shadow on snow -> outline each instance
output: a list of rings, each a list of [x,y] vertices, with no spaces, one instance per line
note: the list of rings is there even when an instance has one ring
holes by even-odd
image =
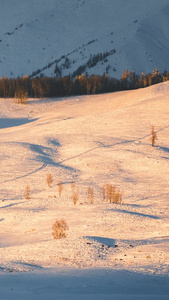
[[[37,119],[21,118],[0,118],[0,129],[1,129],[7,128],[14,127],[22,125],[36,121]]]

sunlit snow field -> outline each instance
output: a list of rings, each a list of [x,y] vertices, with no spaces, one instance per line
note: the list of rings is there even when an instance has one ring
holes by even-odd
[[[169,82],[143,89],[100,95],[53,99],[28,99],[27,105],[15,104],[14,99],[0,99],[0,190],[0,300],[12,299],[110,299],[168,299],[169,293],[168,277],[169,273],[169,129]],[[123,204],[114,204],[103,200],[101,187],[106,184],[115,185],[122,194]],[[52,235],[52,226],[55,221],[64,218],[69,226],[66,239],[55,240]],[[73,205],[71,183],[74,182],[79,194],[77,205]],[[158,138],[154,147],[151,146],[150,134],[153,124]],[[87,196],[88,186],[94,190],[94,200],[92,205]],[[53,176],[52,186],[48,187],[46,180],[48,173]],[[30,199],[25,199],[25,187],[30,185]],[[59,198],[58,184],[61,180],[63,189]]]

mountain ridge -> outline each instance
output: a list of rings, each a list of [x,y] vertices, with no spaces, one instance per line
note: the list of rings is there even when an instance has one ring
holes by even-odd
[[[14,77],[27,75],[30,76],[42,75],[49,76],[61,76],[79,74],[81,70],[89,75],[102,75],[106,72],[110,77],[119,78],[125,69],[141,74],[151,72],[157,67],[161,72],[169,68],[168,63],[168,59],[169,41],[167,40],[169,25],[168,17],[169,12],[168,0],[156,1],[151,0],[147,1],[129,0],[131,1],[119,0],[107,0],[106,3],[101,0],[94,1],[82,0],[72,0],[71,2],[66,0],[34,1],[19,0],[15,1],[6,1],[0,0],[0,18],[1,22],[0,37],[0,76]],[[97,61],[95,65],[91,67],[87,66],[87,62],[93,57],[97,57],[101,54],[103,58]],[[111,54],[105,57],[105,53],[111,53]],[[80,71],[77,68],[82,67]]]

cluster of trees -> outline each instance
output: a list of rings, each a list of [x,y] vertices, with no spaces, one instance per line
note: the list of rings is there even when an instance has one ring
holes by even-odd
[[[121,81],[122,85],[121,84],[122,89],[134,89],[147,87],[164,81],[168,81],[169,79],[169,72],[165,71],[162,73],[156,68],[155,68],[152,73],[147,73],[149,74],[142,73],[142,75],[140,76],[134,73],[136,72],[132,71],[134,72],[128,72],[126,69],[123,73],[121,77]]]
[[[7,77],[1,77],[0,82],[0,98],[9,98],[24,99],[23,103],[27,97],[35,97],[39,98],[46,97],[59,97],[75,95],[83,95],[104,93],[117,91],[130,89],[134,89],[146,87],[154,84],[169,80],[169,72],[165,71],[161,74],[156,68],[152,73],[146,74],[144,73],[140,76],[133,71],[132,72],[124,71],[120,80],[108,77],[107,74],[100,76],[96,75],[88,76],[84,74],[78,76],[74,79],[68,76],[61,77],[57,78],[53,77],[39,77],[31,78],[27,76],[21,78],[11,79],[13,78],[8,79]]]
[[[91,94],[104,93],[114,91],[118,89],[117,84],[118,84],[118,80],[110,78],[106,75],[102,76],[91,76],[89,77],[84,75],[80,75],[73,79],[68,76],[58,78],[50,77],[40,77],[30,78],[27,76],[20,78],[13,79],[5,77],[1,77],[0,82],[0,97],[5,98],[19,98],[19,99],[27,97],[39,98],[48,97],[58,97],[74,95],[83,95]]]
[[[77,76],[81,75],[82,73],[86,72],[86,69],[89,68],[89,69],[92,68],[98,64],[98,62],[103,62],[101,61],[107,62],[107,57],[116,53],[116,50],[114,49],[111,50],[103,53],[99,53],[95,55],[90,55],[90,57],[88,61],[84,64],[78,67],[77,70],[76,70],[72,73],[71,77],[74,78]]]

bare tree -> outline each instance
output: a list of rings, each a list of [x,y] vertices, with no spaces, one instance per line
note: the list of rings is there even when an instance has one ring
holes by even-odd
[[[90,202],[91,205],[94,201],[94,193],[93,188],[89,187],[88,188],[87,193],[88,199]]]
[[[152,146],[154,146],[155,143],[157,139],[157,135],[154,129],[154,126],[152,126],[151,133],[151,138],[150,138]]]
[[[78,200],[79,200],[79,187],[76,187],[76,185],[73,181],[71,184],[72,194],[72,196],[73,204],[76,205]]]
[[[25,189],[25,198],[29,200],[30,198],[30,186],[28,184]]]
[[[63,184],[61,180],[58,184],[58,188],[59,196],[60,198],[62,193],[63,188]]]
[[[53,180],[53,178],[51,174],[47,174],[47,184],[50,188],[51,187]]]

